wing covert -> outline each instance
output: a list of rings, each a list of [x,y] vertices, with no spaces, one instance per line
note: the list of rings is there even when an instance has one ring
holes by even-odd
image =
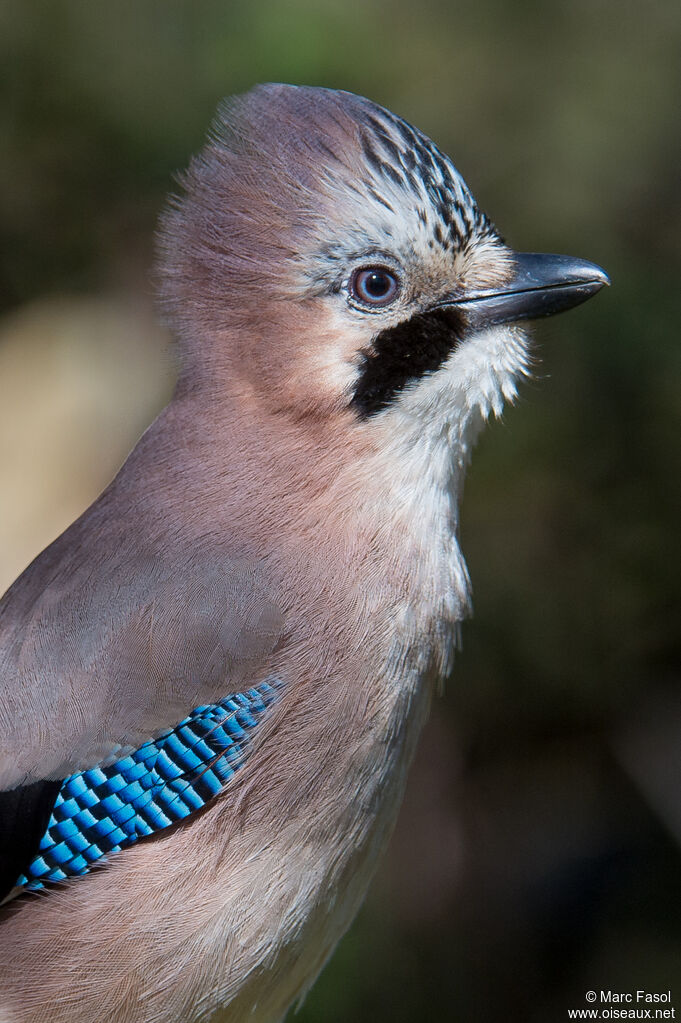
[[[94,565],[86,552],[47,574],[38,559],[4,596],[0,611],[0,790],[27,785],[39,779],[58,779],[122,757],[187,716],[197,706],[214,703],[268,675],[270,658],[283,633],[283,616],[265,584],[257,563],[192,548],[174,552],[177,557],[151,557],[119,550]]]

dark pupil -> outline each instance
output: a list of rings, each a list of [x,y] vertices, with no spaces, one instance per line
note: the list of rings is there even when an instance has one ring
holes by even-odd
[[[364,287],[367,293],[374,298],[379,298],[383,297],[388,293],[391,284],[390,279],[386,274],[377,272],[372,272],[367,274],[364,283]]]

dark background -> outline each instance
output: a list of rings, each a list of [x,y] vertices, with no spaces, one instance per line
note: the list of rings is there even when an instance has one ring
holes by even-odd
[[[451,156],[510,243],[521,249],[565,252],[596,260],[610,272],[613,287],[583,308],[536,327],[538,371],[516,406],[486,432],[472,463],[464,504],[462,538],[475,588],[475,617],[463,629],[463,651],[421,744],[398,830],[364,909],[297,1017],[303,1023],[355,1021],[560,1021],[593,989],[667,991],[681,1014],[681,691],[679,687],[679,576],[681,357],[678,325],[681,219],[679,200],[681,5],[674,2],[572,1],[366,2],[74,2],[21,0],[0,5],[0,583],[2,587],[97,494],[169,393],[173,374],[164,334],[153,325],[153,226],[173,177],[199,145],[219,97],[266,79],[347,88],[385,104],[427,132]]]

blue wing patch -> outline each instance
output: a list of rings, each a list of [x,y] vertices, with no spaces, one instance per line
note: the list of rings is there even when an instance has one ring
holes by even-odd
[[[105,767],[97,767],[69,776],[62,784],[47,827],[34,858],[15,884],[19,887],[36,890],[47,884],[86,873],[98,860],[187,817],[202,807],[219,792],[244,762],[246,749],[253,732],[267,710],[278,697],[280,682],[271,680],[215,704],[198,707],[172,730],[167,730],[129,755]]]

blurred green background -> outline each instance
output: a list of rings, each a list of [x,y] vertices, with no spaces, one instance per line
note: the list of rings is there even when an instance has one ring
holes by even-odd
[[[463,628],[463,651],[421,744],[398,829],[366,906],[297,1017],[303,1023],[380,1020],[544,1023],[565,1018],[590,989],[667,991],[681,1013],[681,691],[679,687],[681,486],[680,203],[681,4],[616,0],[443,2],[295,0],[291,2],[6,0],[0,6],[0,583],[2,587],[97,494],[171,391],[173,364],[153,314],[153,226],[173,177],[200,144],[218,99],[264,79],[317,84],[365,93],[415,123],[448,151],[510,243],[521,249],[565,252],[593,259],[608,269],[614,286],[582,309],[537,326],[537,376],[479,445],[467,483],[462,538],[475,588],[476,617]]]

